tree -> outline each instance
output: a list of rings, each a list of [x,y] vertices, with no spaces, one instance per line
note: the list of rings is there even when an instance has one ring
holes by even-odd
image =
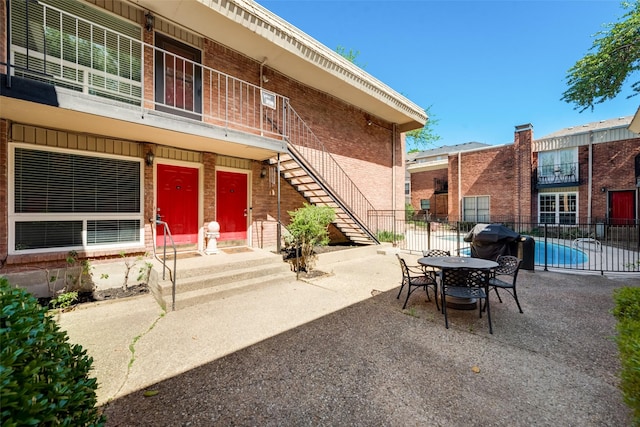
[[[566,78],[569,88],[563,93],[562,100],[575,104],[575,108],[581,112],[589,108],[593,111],[594,105],[616,97],[620,92],[626,80],[640,69],[640,0],[629,2],[625,1],[621,5],[624,9],[630,9],[619,23],[605,25],[606,29],[595,34],[596,38],[591,48],[592,52],[587,54],[568,70]],[[631,84],[632,93],[628,98],[640,94],[640,79]]]
[[[425,149],[430,145],[441,139],[441,137],[435,133],[433,127],[439,122],[430,112],[430,106],[424,110],[429,118],[423,128],[418,129],[406,132],[406,143],[408,152],[417,152]]]
[[[366,67],[366,64],[361,64],[357,62],[357,58],[360,54],[360,51],[355,51],[352,49],[347,50],[344,46],[338,45],[335,50],[337,53],[355,65],[363,69]]]

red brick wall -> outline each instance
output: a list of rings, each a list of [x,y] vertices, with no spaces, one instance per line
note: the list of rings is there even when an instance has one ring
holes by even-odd
[[[608,217],[607,192],[601,192],[601,188],[606,188],[607,191],[624,190],[636,190],[635,173],[635,157],[640,154],[640,138],[593,145],[593,174],[592,215],[593,219]],[[581,192],[580,199],[588,199],[585,193],[584,197]],[[583,175],[586,179],[588,171]],[[583,185],[580,190],[587,187]],[[588,212],[585,208],[584,215]]]
[[[421,199],[429,199],[431,206],[430,213],[439,217],[443,217],[449,215],[448,202],[439,197],[436,199],[434,184],[434,180],[438,179],[446,182],[448,178],[448,169],[440,169],[429,171],[419,172],[411,174],[411,205],[416,210],[421,210]]]
[[[460,218],[460,202],[461,198],[471,196],[490,196],[490,213],[492,217],[530,217],[532,209],[532,194],[531,173],[532,167],[531,144],[533,134],[531,129],[514,133],[514,144],[464,153],[460,154],[461,166],[461,179],[460,198],[458,189],[458,168],[459,160],[457,154],[450,156],[448,176],[449,186],[449,218]]]
[[[6,6],[7,2],[3,1],[3,5],[0,8],[0,21],[3,25],[0,25],[0,64],[8,63],[6,50],[7,46],[6,27]],[[0,65],[0,74],[7,74],[5,65]]]

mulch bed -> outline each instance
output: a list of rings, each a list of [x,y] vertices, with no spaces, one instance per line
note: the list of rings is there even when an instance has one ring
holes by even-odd
[[[144,283],[130,286],[124,291],[121,287],[115,288],[96,290],[92,292],[82,292],[78,293],[78,298],[70,308],[85,303],[132,297],[148,293],[150,288]],[[44,307],[55,308],[50,305],[52,297],[47,297],[45,298],[38,298],[39,304]]]

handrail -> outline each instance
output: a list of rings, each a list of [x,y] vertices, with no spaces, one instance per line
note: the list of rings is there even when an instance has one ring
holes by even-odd
[[[157,254],[156,248],[157,238],[156,240],[157,234],[154,226],[154,242],[153,246],[154,250],[154,256],[163,266],[163,270],[162,279],[165,280],[165,271],[169,269],[170,276],[172,283],[172,311],[175,311],[176,287],[177,259],[177,248],[171,234],[169,226],[166,222],[157,219],[151,221],[159,225],[163,226],[163,234],[164,238],[163,247],[163,257],[161,260]],[[169,236],[170,241],[173,252],[173,271],[166,265],[167,236]]]
[[[289,133],[288,140],[292,147],[290,151],[302,158],[304,165],[296,158],[301,167],[310,172],[317,181],[331,196],[335,201],[345,207],[345,211],[362,229],[365,234],[375,242],[378,243],[377,237],[371,232],[372,228],[368,220],[368,213],[375,210],[372,204],[349,177],[316,135],[293,108],[288,104],[289,115],[287,114],[288,123],[287,128]]]
[[[12,21],[24,20],[7,35],[9,75],[15,74],[36,80],[45,79],[53,84],[91,96],[109,99],[141,109],[143,115],[150,111],[170,113],[185,119],[280,140],[286,138],[286,131],[281,133],[273,130],[269,122],[284,123],[288,98],[204,65],[49,5],[27,1],[29,11],[21,9],[12,1]],[[163,63],[161,76],[154,69],[155,63]]]

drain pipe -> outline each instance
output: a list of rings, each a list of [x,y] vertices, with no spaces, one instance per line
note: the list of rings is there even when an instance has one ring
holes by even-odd
[[[593,179],[592,175],[593,157],[593,142],[594,134],[592,130],[589,137],[588,156],[589,160],[588,161],[588,205],[587,220],[590,224],[592,220],[592,190],[593,184],[592,179]]]
[[[277,189],[277,253],[280,254],[281,252],[281,239],[282,233],[281,226],[282,228],[281,221],[281,194],[280,189],[281,191],[280,180],[280,152],[277,155],[276,173]]]
[[[458,176],[458,195],[459,221],[462,221],[463,216],[462,213],[462,197],[461,193],[462,189],[461,180],[462,176],[461,161],[461,153],[459,150],[458,155],[458,172],[457,170]],[[459,247],[459,243],[458,241],[458,245]]]

